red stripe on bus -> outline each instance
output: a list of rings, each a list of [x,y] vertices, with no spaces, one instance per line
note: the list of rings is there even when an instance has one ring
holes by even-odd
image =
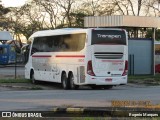
[[[44,58],[49,57],[53,57],[50,55],[33,55],[32,57]]]
[[[86,56],[84,55],[56,55],[56,57],[61,57],[74,58],[84,58]]]

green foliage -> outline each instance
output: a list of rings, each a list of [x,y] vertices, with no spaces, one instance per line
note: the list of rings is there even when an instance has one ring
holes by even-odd
[[[6,27],[7,23],[8,25],[7,20],[4,16],[6,14],[11,11],[10,10],[9,8],[4,8],[1,3],[1,0],[0,2],[0,27],[3,28],[4,28],[5,25]]]
[[[14,21],[13,20],[10,24],[10,27],[11,25],[14,30],[16,34],[23,34],[27,39],[31,36],[30,35],[39,30],[40,30],[44,29],[42,28],[40,23],[37,21],[31,21],[33,22],[27,25],[21,24],[23,23],[18,23]]]
[[[5,8],[1,5],[3,4],[0,4],[0,16],[4,16],[3,15],[8,13],[9,11],[10,13],[10,9],[9,8]]]
[[[137,75],[133,76],[129,76],[128,78],[128,82],[131,83],[141,84],[154,85],[160,85],[160,74],[156,74],[155,76],[151,75],[139,75],[135,76]]]
[[[42,30],[43,29],[41,25],[38,21],[32,21],[32,23],[26,26],[21,25],[23,26],[23,28],[19,28],[19,30],[27,39],[31,36],[30,35],[39,30]]]
[[[70,15],[72,19],[72,26],[75,27],[84,27],[84,17],[88,15],[84,13],[83,13],[80,11],[74,13],[73,11]]]
[[[129,79],[136,79],[134,80],[139,79],[154,79],[158,81],[160,81],[160,74],[156,74],[155,76],[153,75],[141,75],[129,76]]]
[[[152,38],[153,31],[151,30],[153,29],[147,29],[146,38]],[[157,29],[155,35],[155,39],[158,41],[160,41],[160,29]]]

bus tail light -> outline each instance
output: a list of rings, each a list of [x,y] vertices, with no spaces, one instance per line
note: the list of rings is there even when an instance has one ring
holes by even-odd
[[[125,68],[123,73],[122,76],[124,76],[128,74],[128,61],[125,61]]]
[[[88,61],[87,68],[87,74],[92,75],[90,76],[95,76],[94,71],[93,73],[92,61],[90,61],[92,60]]]

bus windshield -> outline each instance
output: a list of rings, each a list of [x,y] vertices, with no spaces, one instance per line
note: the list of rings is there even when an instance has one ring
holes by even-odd
[[[115,30],[92,30],[92,41],[91,43],[92,45],[97,44],[115,44],[126,45],[126,38],[125,31]]]

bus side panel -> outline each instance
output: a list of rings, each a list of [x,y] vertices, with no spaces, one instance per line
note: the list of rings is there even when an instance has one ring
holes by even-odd
[[[49,59],[52,59],[51,55],[50,55],[46,53],[42,53],[38,52],[40,53],[36,53],[32,55],[32,64],[34,69],[35,75],[35,79],[38,80],[46,81],[50,81],[51,77],[51,73],[52,65],[50,61],[52,61]]]
[[[55,74],[55,79],[56,77],[55,82],[61,83],[61,80],[62,72],[65,72],[68,78],[68,68],[67,64],[63,63],[57,63],[57,68]]]
[[[59,52],[58,54],[58,52],[54,54],[55,58],[54,56],[54,64],[55,62],[57,66],[56,67],[56,71],[59,71],[56,74],[56,80],[57,78],[56,82],[61,82],[61,78],[62,72],[65,72],[68,78],[69,76],[68,77],[69,73],[69,72],[73,74],[74,78],[74,82],[75,84],[79,84],[77,80],[78,80],[77,77],[78,73],[77,71],[79,67],[80,66],[84,66],[84,60],[85,56],[84,54],[84,50],[77,52],[69,52],[63,53]]]

